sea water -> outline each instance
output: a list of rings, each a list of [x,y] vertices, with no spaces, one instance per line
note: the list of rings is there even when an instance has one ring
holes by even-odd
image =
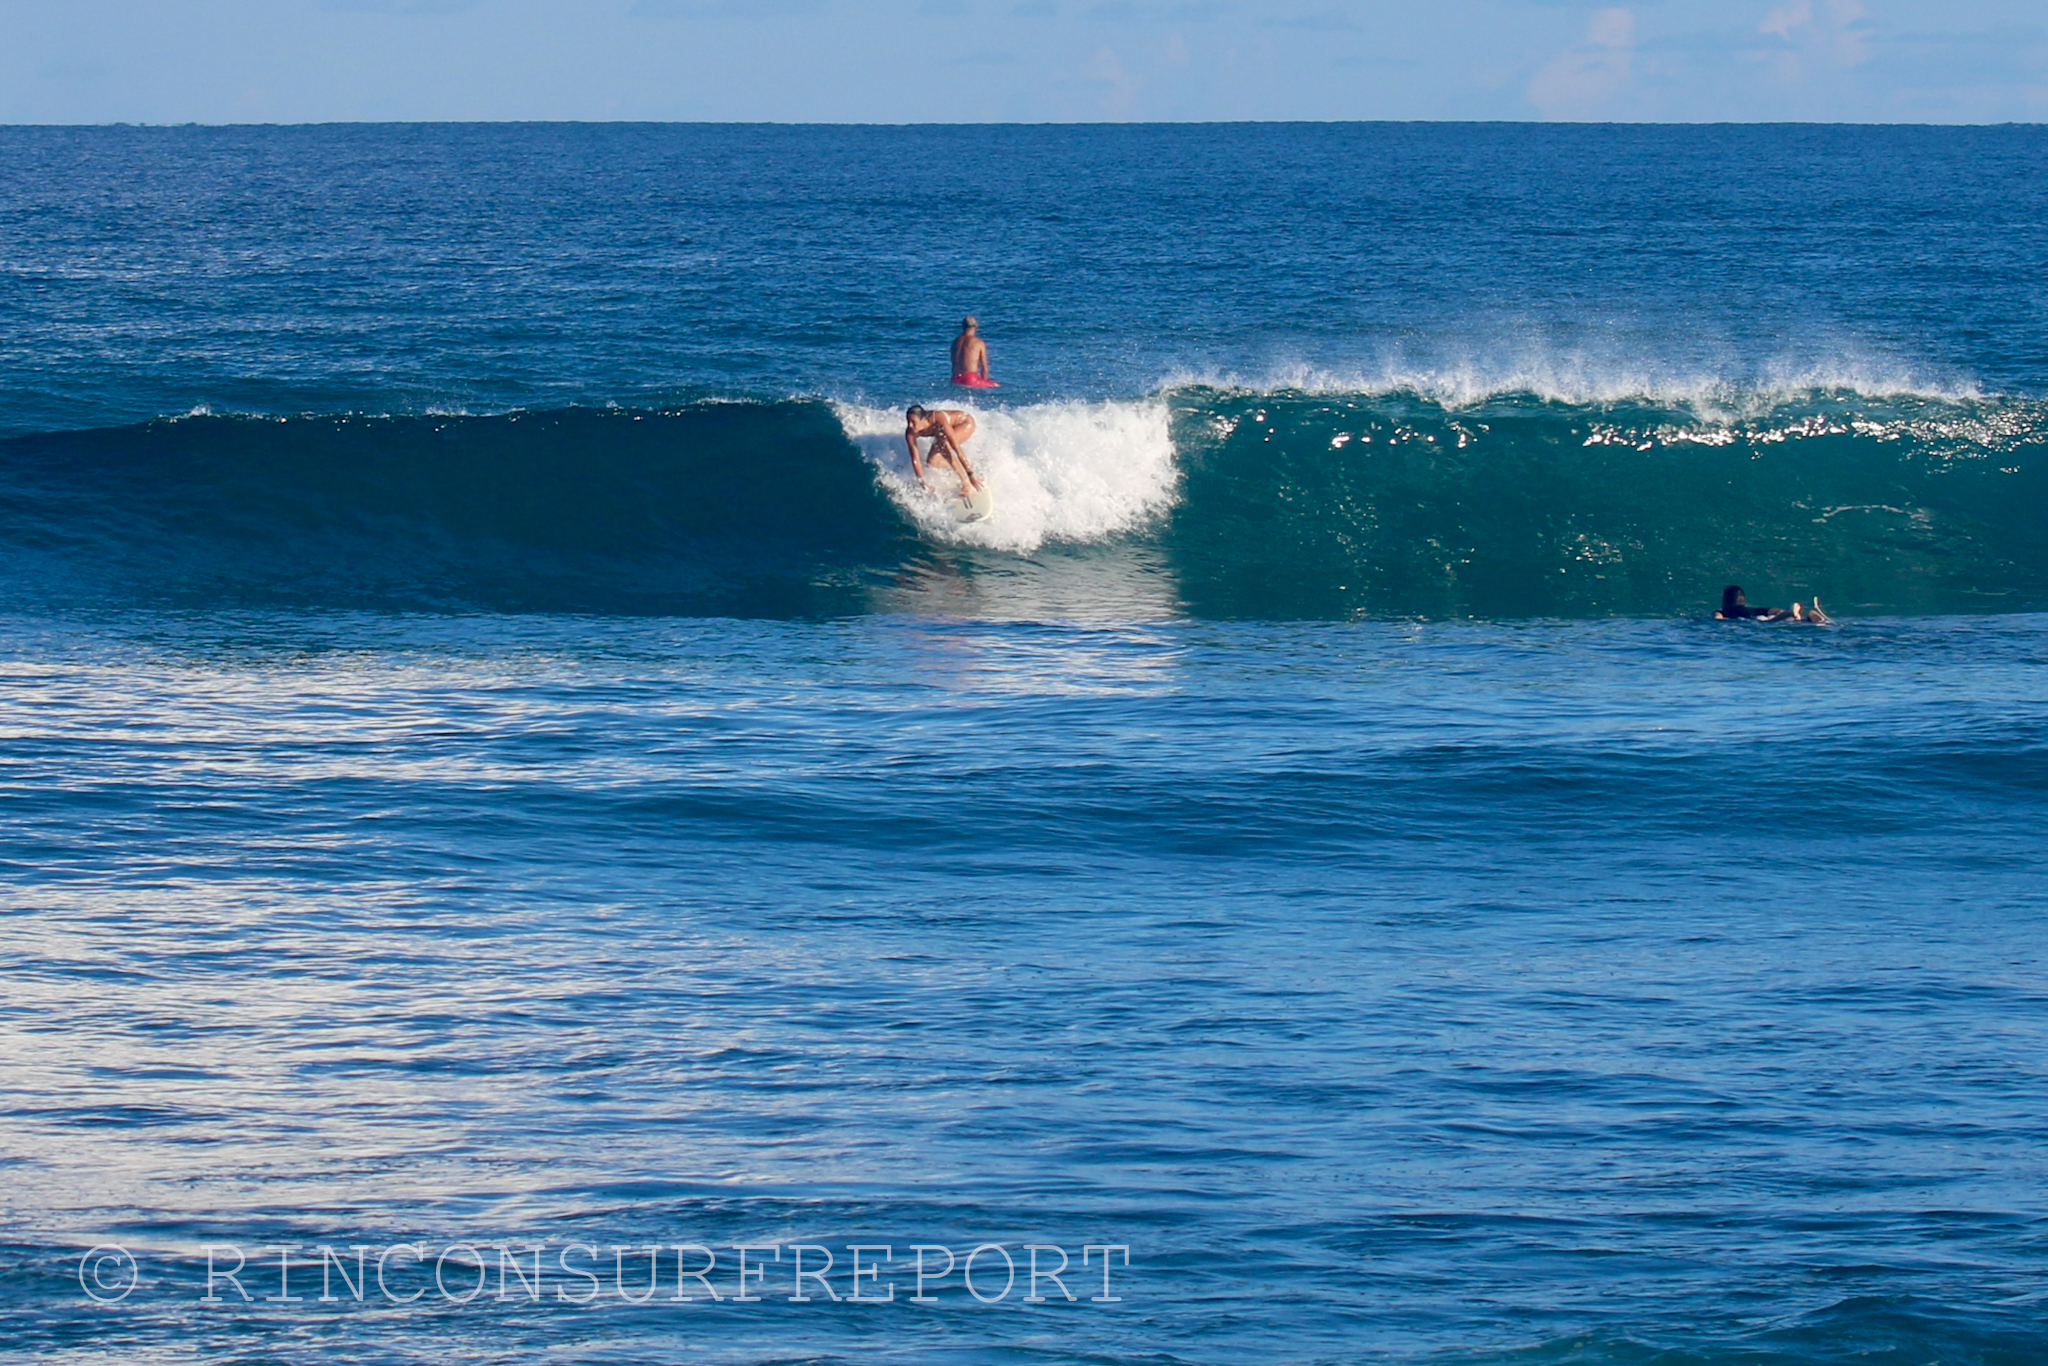
[[[1326,126],[908,129],[578,126],[0,130],[0,858],[0,1356],[106,1362],[830,1362],[2033,1363],[2048,1355],[2048,895],[2048,134],[2037,128]],[[911,401],[972,409],[995,515],[958,525],[911,477],[899,413]],[[1001,391],[949,393],[945,345],[964,312],[980,316]],[[1713,623],[1724,583],[1769,606],[1820,596],[1834,627]]]

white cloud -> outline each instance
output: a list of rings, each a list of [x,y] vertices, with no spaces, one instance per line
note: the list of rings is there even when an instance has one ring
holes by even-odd
[[[321,0],[320,9],[334,12],[393,13],[424,15],[446,15],[463,14],[476,9],[481,0]]]
[[[1790,39],[1795,31],[1811,23],[1813,16],[1812,0],[1796,0],[1795,3],[1772,10],[1758,25],[1758,33]]]
[[[1120,55],[1110,48],[1104,47],[1098,51],[1089,68],[1089,75],[1105,89],[1102,105],[1103,114],[1116,119],[1130,119],[1135,109],[1140,82],[1126,67]]]
[[[1810,62],[1841,68],[1856,67],[1869,59],[1872,28],[1864,0],[1823,0],[1817,7],[1813,0],[1793,0],[1769,11],[1757,27],[1758,34],[1778,39],[1777,66],[1781,77],[1796,81],[1803,80]]]
[[[1590,17],[1584,39],[1548,62],[1528,81],[1527,98],[1546,119],[1573,119],[1593,117],[1629,88],[1633,80],[1636,39],[1636,16],[1626,8],[1606,8]]]
[[[825,0],[636,0],[628,14],[637,17],[704,19],[775,20],[816,13],[824,8]]]

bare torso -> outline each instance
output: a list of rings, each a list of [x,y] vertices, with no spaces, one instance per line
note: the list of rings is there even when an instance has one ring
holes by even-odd
[[[964,333],[954,340],[952,350],[954,375],[985,374],[987,367],[987,346],[977,333]]]

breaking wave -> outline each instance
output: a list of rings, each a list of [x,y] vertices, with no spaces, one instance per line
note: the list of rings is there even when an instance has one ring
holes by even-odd
[[[2047,605],[2048,403],[1951,391],[1830,385],[1578,398],[1561,389],[1470,388],[1439,373],[1428,384],[1264,389],[1188,384],[1139,400],[979,406],[972,454],[996,498],[993,517],[960,525],[910,478],[898,411],[816,401],[704,402],[669,410],[583,409],[489,415],[267,417],[194,414],[132,426],[0,440],[0,588],[17,609],[68,603],[304,604],[496,611],[798,615],[916,609],[919,583],[1055,575],[1107,585],[1145,579],[1147,611],[1271,618],[1661,614],[1703,611],[1726,582],[1743,582],[1754,602],[1815,594],[1848,612],[2034,610]]]
[[[1175,394],[1174,440],[1183,472],[1183,504],[1167,535],[1185,604],[1202,615],[1312,617],[1367,615],[1572,616],[1696,612],[1727,582],[1744,583],[1753,601],[1812,594],[1866,613],[2030,610],[2048,602],[2048,555],[2036,530],[2048,505],[2048,404],[1820,389],[1749,402],[1750,416],[1645,399],[1590,404],[1509,392],[1454,406],[1414,390],[1367,394],[1253,393],[1188,388]]]
[[[1056,403],[975,411],[978,432],[967,448],[970,459],[997,497],[997,514],[981,522],[959,523],[913,476],[904,439],[904,419],[897,411],[842,406],[837,412],[848,435],[877,470],[882,485],[924,535],[938,541],[1019,553],[1034,552],[1047,543],[1097,543],[1157,524],[1176,502],[1179,484],[1167,403],[1156,400],[1139,402]]]

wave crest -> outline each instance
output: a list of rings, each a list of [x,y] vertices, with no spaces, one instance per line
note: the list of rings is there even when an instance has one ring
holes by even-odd
[[[1278,366],[1259,374],[1175,372],[1161,383],[1165,392],[1200,388],[1228,394],[1382,398],[1408,396],[1451,409],[1468,409],[1501,400],[1534,400],[1566,407],[1652,405],[1716,420],[1755,417],[1787,404],[1835,399],[1922,399],[1956,403],[1987,399],[1982,387],[1968,377],[1931,375],[1904,363],[1880,359],[1815,362],[1782,361],[1735,371],[1707,366],[1688,368],[1640,364],[1590,356],[1541,354],[1517,359],[1418,364],[1392,358],[1376,366],[1334,369],[1304,364]]]

